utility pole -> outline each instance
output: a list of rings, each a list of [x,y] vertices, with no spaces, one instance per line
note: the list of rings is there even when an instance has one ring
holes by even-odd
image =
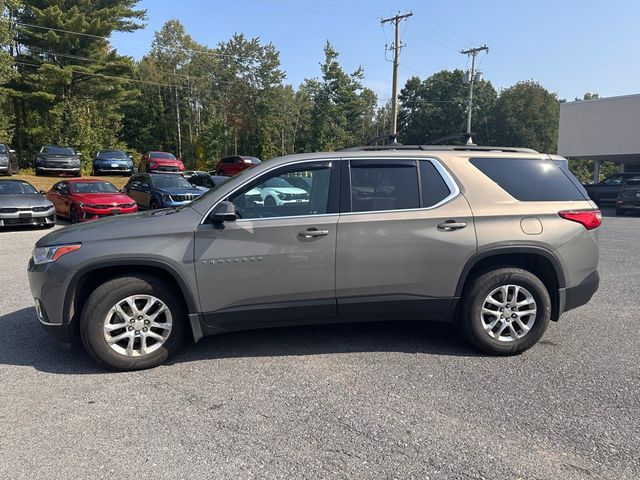
[[[397,81],[399,62],[399,57],[402,46],[400,43],[399,26],[400,21],[413,15],[412,11],[402,15],[398,14],[393,17],[385,19],[381,19],[381,25],[388,23],[393,23],[395,30],[395,41],[389,49],[394,51],[393,70],[392,104],[392,119],[391,126],[392,130],[391,133],[394,138],[394,143],[397,143],[397,119],[398,115],[397,94]]]
[[[469,85],[470,83],[467,111],[467,143],[472,145],[471,132],[472,108],[473,100],[473,89],[476,78],[475,65],[476,56],[483,51],[489,52],[489,48],[485,45],[483,46],[466,50],[460,51],[461,54],[471,56],[472,62],[469,78]]]

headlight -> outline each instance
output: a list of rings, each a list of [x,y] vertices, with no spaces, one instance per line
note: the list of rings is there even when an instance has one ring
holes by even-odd
[[[80,166],[80,160],[79,158],[75,158],[71,160],[72,165],[75,166]]]
[[[286,198],[286,194],[285,194],[281,192],[277,192],[277,195],[279,198],[284,200]]]
[[[57,261],[62,256],[77,250],[81,247],[81,244],[71,244],[69,245],[65,245],[42,247],[36,247],[33,249],[32,256],[34,264],[40,265]]]
[[[2,165],[6,165],[8,164],[9,158],[6,156],[0,156],[0,164]]]

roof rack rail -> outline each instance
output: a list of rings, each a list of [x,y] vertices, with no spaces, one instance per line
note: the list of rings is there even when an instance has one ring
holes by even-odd
[[[413,145],[391,144],[389,145],[369,145],[352,147],[339,150],[338,151],[350,152],[365,151],[388,151],[392,150],[405,151],[409,150],[428,151],[468,151],[489,152],[491,151],[513,153],[531,153],[536,154],[540,153],[530,148],[490,146],[466,145]]]

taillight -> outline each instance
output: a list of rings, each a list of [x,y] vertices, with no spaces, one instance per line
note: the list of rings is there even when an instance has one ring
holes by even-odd
[[[593,209],[595,210],[575,210],[561,211],[558,213],[562,218],[582,224],[587,230],[591,230],[600,226],[602,222],[601,210]]]

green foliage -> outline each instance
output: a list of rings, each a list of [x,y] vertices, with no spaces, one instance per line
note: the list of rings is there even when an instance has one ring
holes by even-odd
[[[495,133],[494,144],[527,147],[543,152],[556,152],[557,148],[560,104],[556,95],[548,91],[537,82],[529,81],[523,81],[502,91],[497,99],[494,111],[494,117]]]
[[[461,70],[449,71],[443,70],[422,81],[417,77],[410,78],[400,93],[401,108],[399,112],[399,121],[402,143],[426,143],[432,139],[466,131],[466,109],[469,91],[469,85],[464,82],[464,74]],[[485,144],[490,144],[493,137],[493,131],[491,127],[492,113],[496,101],[497,93],[489,81],[478,81],[474,87],[474,109],[472,117],[473,131],[477,133],[476,141]]]

